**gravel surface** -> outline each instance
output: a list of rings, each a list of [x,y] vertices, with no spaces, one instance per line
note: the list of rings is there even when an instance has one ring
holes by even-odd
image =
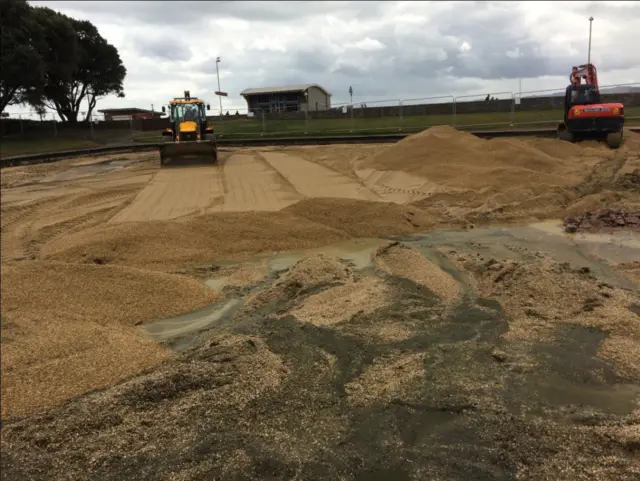
[[[189,480],[212,479],[323,479],[623,481],[640,478],[640,381],[639,290],[611,281],[616,273],[638,283],[638,262],[606,263],[607,245],[593,258],[575,245],[571,264],[540,251],[527,251],[528,242],[503,234],[498,244],[486,233],[458,242],[454,250],[442,246],[479,225],[579,216],[592,211],[637,212],[639,208],[640,136],[626,135],[622,148],[612,151],[595,142],[572,144],[546,139],[487,141],[441,126],[389,146],[265,149],[237,149],[217,173],[198,177],[197,189],[189,189],[196,170],[159,170],[154,154],[81,160],[2,170],[2,479],[128,479]],[[286,271],[272,272],[268,256],[276,252],[315,248],[360,237],[383,237],[389,240],[362,270],[326,254],[305,256]],[[142,324],[175,317],[169,324],[195,322],[187,342],[151,342]],[[465,228],[448,234],[434,231],[427,241],[415,234],[441,226]],[[303,165],[313,167],[314,177],[305,178]],[[263,212],[248,211],[261,204]]]

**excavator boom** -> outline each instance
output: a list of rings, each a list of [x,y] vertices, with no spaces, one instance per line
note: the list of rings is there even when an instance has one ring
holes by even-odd
[[[596,91],[599,91],[597,75],[597,70],[593,64],[582,64],[584,65],[576,66],[572,67],[572,71],[570,75],[570,83],[573,85],[579,85],[582,83],[581,80],[584,79],[586,84],[593,85]]]

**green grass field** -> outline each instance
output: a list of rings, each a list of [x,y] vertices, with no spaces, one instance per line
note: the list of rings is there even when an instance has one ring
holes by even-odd
[[[397,117],[323,119],[314,119],[311,112],[309,120],[266,120],[263,125],[262,119],[236,119],[232,117],[214,123],[215,130],[219,138],[253,138],[263,136],[278,137],[347,135],[351,134],[370,135],[409,132],[415,132],[437,125],[453,125],[454,119],[452,115],[408,116],[403,118]],[[86,148],[132,141],[139,142],[161,142],[162,138],[159,132],[148,132],[121,130],[101,131],[98,126],[94,131],[92,140],[89,130],[60,133],[58,137],[53,137],[53,132],[46,134],[31,134],[7,137],[0,140],[0,155],[8,156]],[[499,130],[512,129],[555,128],[558,120],[562,118],[562,110],[551,110],[547,111],[533,111],[515,112],[513,126],[510,112],[500,112],[456,115],[455,124],[458,128],[470,130]],[[640,107],[628,107],[625,112],[628,126],[640,126]]]
[[[351,132],[365,134],[377,134],[406,131],[417,131],[437,125],[454,125],[454,115],[409,116],[404,118],[396,117],[328,119],[314,119],[311,112],[309,121],[299,120],[273,120],[265,121],[264,126],[261,120],[223,120],[215,124],[216,133],[221,136],[259,135],[263,133],[263,128],[266,135],[275,135],[286,133],[312,134],[316,133],[345,135]],[[465,114],[455,116],[455,125],[461,128],[477,130],[502,130],[511,128],[511,112],[495,112],[493,113]],[[514,128],[555,128],[558,120],[562,119],[563,114],[561,110],[516,112],[514,116]],[[627,108],[626,115],[629,117],[640,116],[640,107]]]

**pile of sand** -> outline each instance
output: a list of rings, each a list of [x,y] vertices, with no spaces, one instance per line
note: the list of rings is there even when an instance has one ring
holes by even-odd
[[[283,210],[293,215],[346,233],[354,237],[372,237],[413,233],[426,230],[434,224],[433,218],[414,206],[405,206],[394,204],[359,200],[325,198],[303,200]]]
[[[380,280],[374,277],[365,277],[360,280],[347,282],[312,295],[299,302],[297,307],[287,312],[287,315],[292,315],[300,321],[323,326],[329,326],[348,321],[355,315],[367,316],[389,304],[392,294],[388,286]]]
[[[190,312],[210,304],[217,299],[216,294],[197,281],[184,277],[115,266],[75,265],[52,262],[24,262],[14,265],[2,264],[2,417],[19,416],[45,409],[92,389],[108,386],[164,360],[168,355],[167,351],[143,336],[134,326],[138,324]]]
[[[631,152],[636,153],[640,153],[640,133],[636,133],[628,129],[625,129],[623,143],[621,149]]]
[[[440,297],[447,302],[455,300],[459,294],[459,287],[453,278],[427,259],[416,250],[396,243],[392,243],[377,250],[374,261],[376,267],[392,275],[403,277],[423,286]]]
[[[354,237],[371,237],[395,234],[411,233],[427,229],[432,223],[431,218],[423,214],[419,208],[376,202],[342,199],[310,199],[298,203],[280,212],[215,213],[182,220],[105,224],[61,237],[43,245],[40,252],[43,259],[79,263],[118,264],[162,270],[174,270],[190,264],[201,264],[215,260],[242,259],[255,254],[313,248]]]
[[[258,292],[250,296],[245,303],[243,312],[255,309],[280,300],[284,301],[295,298],[309,288],[319,286],[327,286],[346,282],[352,280],[354,275],[353,268],[337,259],[321,254],[316,254],[301,259],[282,274],[280,278],[269,288]]]
[[[476,190],[494,186],[504,191],[522,185],[537,183],[548,185],[569,185],[580,180],[585,164],[584,160],[578,159],[581,147],[554,140],[528,142],[520,139],[496,139],[486,140],[448,126],[437,126],[405,138],[366,160],[364,166],[379,170],[400,170],[424,177],[435,183],[452,187]],[[562,172],[561,177],[556,174]]]
[[[199,264],[224,259],[241,259],[256,254],[315,247],[349,238],[346,233],[281,212],[258,213],[246,212],[242,213],[216,213],[183,220],[141,222],[104,225],[66,236],[43,246],[41,251],[43,258],[71,262],[100,262],[106,264],[120,264],[164,270],[176,269],[191,264]]]
[[[492,221],[531,220],[565,215],[564,211],[584,197],[596,196],[585,200],[592,208],[605,207],[618,196],[618,206],[632,207],[639,199],[633,201],[637,175],[640,170],[640,157],[633,152],[637,134],[629,134],[624,149],[612,150],[602,143],[593,141],[574,144],[553,139],[530,139],[500,138],[485,140],[447,126],[439,126],[410,136],[363,161],[360,173],[366,173],[368,179],[393,177],[393,185],[383,186],[381,195],[413,197],[414,204],[442,223],[455,223],[464,219],[474,223],[482,223]],[[404,187],[398,183],[398,171],[404,171]]]

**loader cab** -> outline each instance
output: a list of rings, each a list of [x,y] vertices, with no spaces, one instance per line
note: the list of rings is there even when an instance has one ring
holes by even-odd
[[[205,106],[202,102],[201,104],[192,103],[171,104],[170,119],[171,122],[193,121],[200,123],[206,121],[206,115]]]
[[[203,101],[189,96],[186,90],[184,98],[174,98],[169,104],[169,117],[170,127],[162,132],[163,136],[171,137],[173,141],[197,141],[204,140],[208,135],[213,134],[213,128],[208,126],[206,113],[211,107]],[[166,109],[163,105],[162,110],[166,114]]]

